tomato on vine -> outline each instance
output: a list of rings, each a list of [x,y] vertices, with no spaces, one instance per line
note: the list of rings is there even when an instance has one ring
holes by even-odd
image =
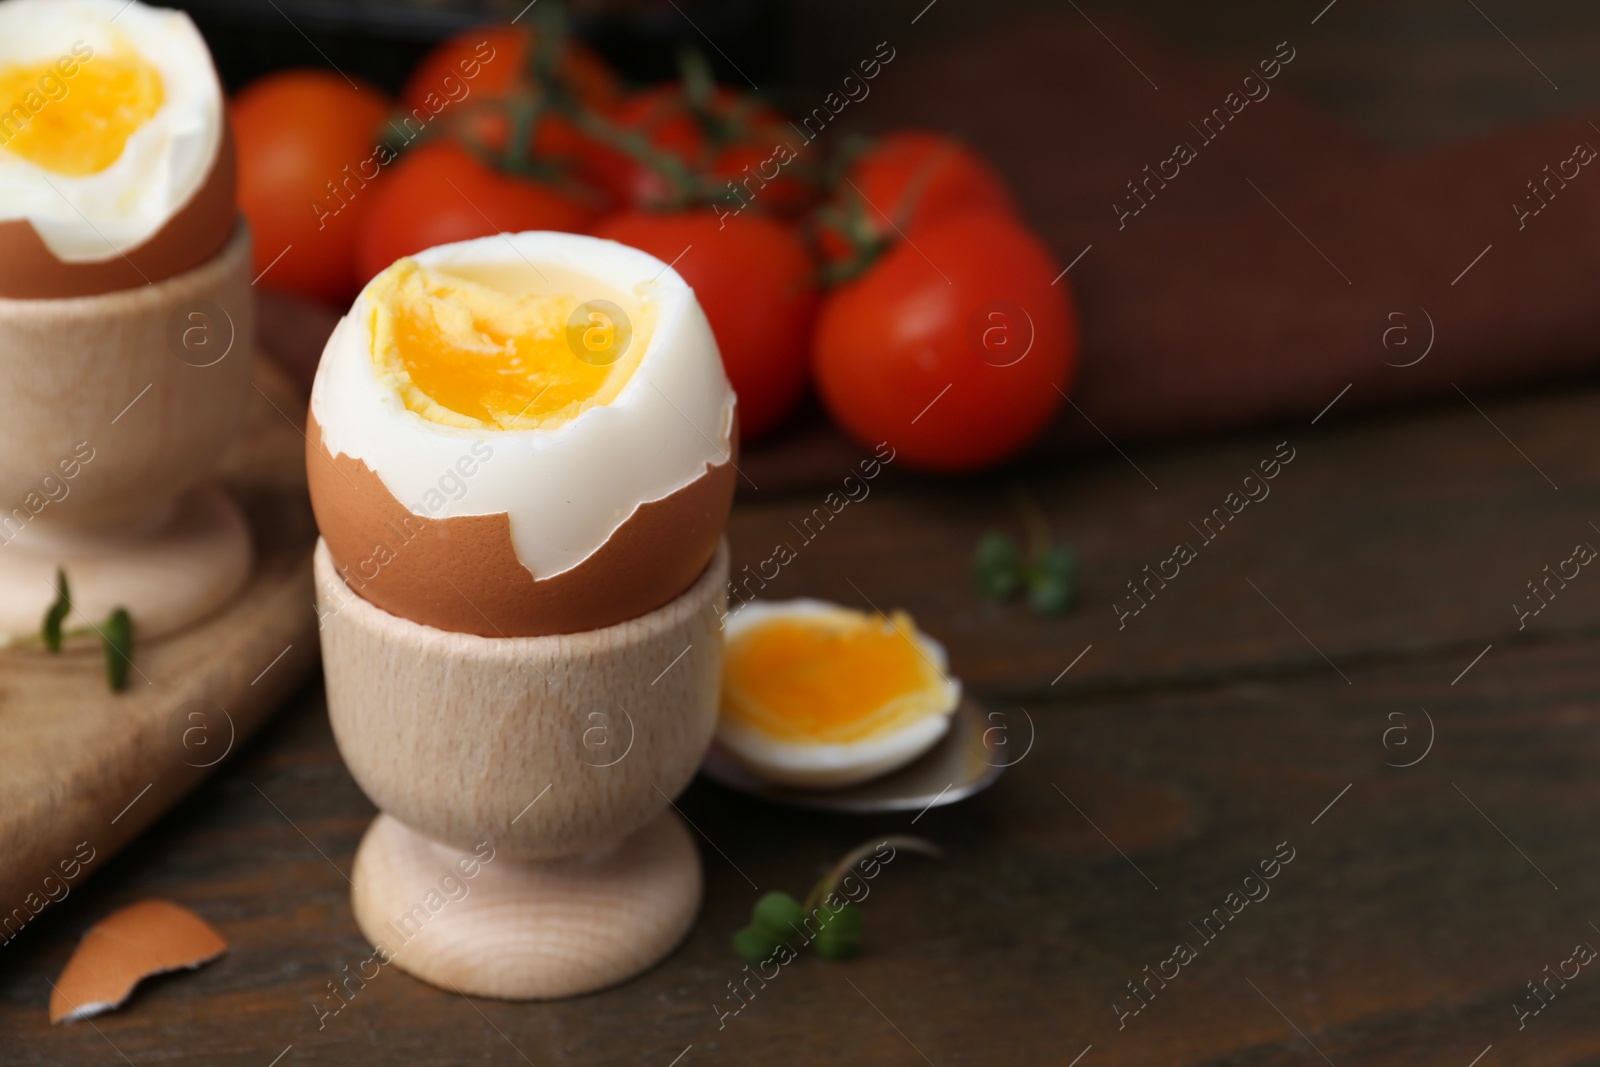
[[[934,471],[970,471],[1004,460],[1024,448],[1049,421],[1072,384],[1079,348],[1077,318],[1067,285],[1053,256],[1037,238],[1011,217],[987,211],[970,211],[920,226],[909,241],[896,242],[865,273],[835,289],[822,304],[813,351],[813,370],[820,397],[836,423],[867,448],[886,440],[907,465]]]
[[[815,168],[803,142],[777,111],[752,96],[724,86],[714,86],[690,64],[684,80],[629,93],[604,119],[593,120],[586,129],[592,144],[579,171],[586,180],[608,191],[620,205],[648,208],[677,208],[715,202],[740,209],[750,202],[760,211],[789,217],[805,209],[816,197]]]
[[[446,138],[428,142],[406,152],[392,168],[393,172],[370,193],[371,206],[363,222],[357,258],[363,283],[400,258],[433,246],[504,232],[531,230],[585,231],[597,215],[595,207],[553,184],[496,170],[454,141]]]
[[[871,141],[850,160],[829,203],[818,211],[818,246],[824,260],[848,274],[863,268],[900,235],[964,211],[985,211],[1014,216],[1014,199],[1000,175],[970,148],[948,136],[923,131],[907,130],[888,133]]]
[[[464,30],[434,47],[415,68],[401,92],[400,103],[405,112],[396,120],[410,127],[438,122],[480,150],[518,162],[527,158],[575,161],[588,144],[570,114],[575,108],[605,115],[621,97],[617,78],[601,58],[588,48],[568,38],[559,24],[548,20],[543,25],[494,25]]]
[[[716,337],[728,378],[739,398],[741,435],[748,442],[772,430],[792,411],[804,393],[807,376],[807,357],[817,306],[812,264],[804,243],[790,225],[755,213],[721,220],[713,209],[701,208],[672,213],[627,212],[604,219],[592,234],[637,247],[673,265],[693,288]]]
[[[287,289],[330,302],[346,301],[359,283],[355,258],[362,218],[372,205],[373,191],[364,187],[380,178],[381,155],[376,152],[389,101],[378,89],[362,84],[352,85],[336,73],[313,70],[292,70],[272,73],[246,86],[229,104],[229,118],[236,137],[238,160],[238,202],[253,231],[254,269],[266,287]]]

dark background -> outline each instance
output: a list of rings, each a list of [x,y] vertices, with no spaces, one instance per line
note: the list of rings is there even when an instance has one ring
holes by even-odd
[[[1389,146],[1418,147],[1600,104],[1600,6],[1578,0],[1480,0],[1477,11],[1469,0],[1340,0],[1314,30],[1319,44],[1296,62],[1296,92]],[[647,81],[672,74],[674,53],[683,45],[701,47],[727,81],[739,83],[735,65],[779,101],[793,91],[825,86],[892,28],[897,40],[926,0],[870,2],[739,0],[656,2],[570,5],[576,31],[630,77]],[[191,12],[211,45],[230,91],[271,68],[334,65],[392,91],[432,40],[476,22],[518,15],[524,3],[372,3],[295,0],[182,0],[174,5]],[[1292,7],[1314,15],[1327,0],[1299,0],[1293,5],[1256,0],[1214,5],[1183,0],[1144,0],[1132,3],[1080,5],[1094,19],[1137,23],[1182,50],[1220,62],[1249,66]],[[1072,9],[1061,0],[938,0],[938,17],[920,20],[915,30],[923,43],[952,41],[1028,14]],[[1515,49],[1524,51],[1561,87],[1554,91]],[[696,25],[726,56],[708,48]]]

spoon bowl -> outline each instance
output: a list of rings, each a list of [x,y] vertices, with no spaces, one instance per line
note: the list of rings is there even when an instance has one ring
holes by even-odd
[[[770,784],[747,769],[714,743],[701,766],[702,774],[727,788],[779,804],[824,811],[866,813],[921,811],[962,800],[987,788],[1012,761],[987,742],[992,725],[984,708],[968,695],[952,716],[950,728],[935,746],[912,763],[874,779],[841,788],[808,790]]]

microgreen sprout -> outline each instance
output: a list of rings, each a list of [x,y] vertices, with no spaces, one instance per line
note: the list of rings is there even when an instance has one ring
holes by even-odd
[[[1023,591],[1030,608],[1042,615],[1059,615],[1071,607],[1076,595],[1078,565],[1076,553],[1053,539],[1048,523],[1039,506],[1023,492],[1019,491],[1013,495],[1027,535],[1029,548],[1026,555],[1010,535],[1000,530],[988,530],[980,538],[974,552],[972,566],[973,579],[982,595],[1004,603]]]
[[[55,584],[56,596],[46,611],[38,633],[6,643],[23,644],[36,640],[51,654],[59,653],[67,639],[92,635],[99,637],[104,651],[107,682],[112,692],[120,692],[126,687],[133,642],[133,625],[129,612],[117,606],[101,624],[65,630],[63,625],[73,606],[65,569],[57,567]]]
[[[779,890],[766,893],[754,905],[750,924],[732,935],[733,950],[746,962],[753,965],[770,959],[781,946],[808,942],[824,960],[846,960],[860,953],[864,916],[858,904],[842,902],[834,891],[856,866],[886,846],[918,852],[936,858],[942,854],[938,847],[922,838],[898,835],[863,843],[850,851],[823,876],[802,902]]]

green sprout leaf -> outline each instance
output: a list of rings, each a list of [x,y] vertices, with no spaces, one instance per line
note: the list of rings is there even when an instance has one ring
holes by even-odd
[[[1019,487],[1012,495],[1025,532],[1028,548],[1026,556],[1012,538],[1000,530],[987,531],[980,539],[973,554],[973,578],[983,595],[1005,602],[1023,590],[1030,608],[1039,615],[1058,615],[1070,609],[1076,600],[1078,561],[1073,550],[1054,540],[1047,517],[1036,501]]]
[[[737,956],[752,966],[770,960],[782,945],[812,945],[820,957],[833,961],[849,959],[861,952],[864,914],[857,905],[840,902],[833,892],[857,864],[885,845],[937,858],[941,853],[937,846],[921,838],[901,834],[862,843],[845,855],[814,886],[803,904],[787,893],[774,891],[764,894],[754,905],[750,924],[733,934],[732,944]]]
[[[126,687],[128,671],[131,664],[132,640],[132,623],[128,611],[119,607],[112,612],[101,628],[101,634],[104,647],[108,684],[112,692],[122,692]]]
[[[1004,601],[1016,594],[1024,585],[1024,573],[1021,554],[1015,542],[1008,535],[992,529],[980,538],[973,556],[973,578],[981,592],[992,599]]]
[[[837,911],[822,910],[824,921],[812,944],[818,954],[825,959],[837,961],[852,958],[860,952],[864,922],[862,910],[857,905],[847,905]]]
[[[45,613],[38,635],[19,638],[20,643],[30,643],[35,639],[51,653],[60,653],[66,639],[98,634],[103,643],[108,684],[112,692],[120,692],[126,687],[128,670],[131,666],[133,628],[130,614],[122,607],[115,608],[107,619],[98,627],[93,626],[64,630],[63,624],[72,607],[69,584],[64,568],[58,567],[56,575],[56,598]]]
[[[758,901],[753,910],[752,925],[776,938],[785,939],[793,935],[805,917],[805,912],[799,903],[790,895],[782,892],[769,892]]]
[[[1075,554],[1064,546],[1056,545],[1046,550],[1030,563],[1027,576],[1028,601],[1033,610],[1044,615],[1058,615],[1070,608],[1075,599],[1078,566]]]
[[[733,935],[732,942],[735,952],[741,960],[751,965],[757,965],[771,958],[782,943],[782,939],[775,939],[753,925],[741,929]]]
[[[770,958],[776,949],[795,935],[806,914],[800,904],[790,895],[780,892],[769,892],[759,899],[753,909],[751,924],[734,934],[733,943],[736,952],[746,963],[757,964]]]
[[[56,577],[56,599],[47,610],[42,623],[41,638],[46,648],[52,653],[57,653],[61,650],[63,639],[62,624],[71,608],[69,588],[64,569],[58,567]]]

